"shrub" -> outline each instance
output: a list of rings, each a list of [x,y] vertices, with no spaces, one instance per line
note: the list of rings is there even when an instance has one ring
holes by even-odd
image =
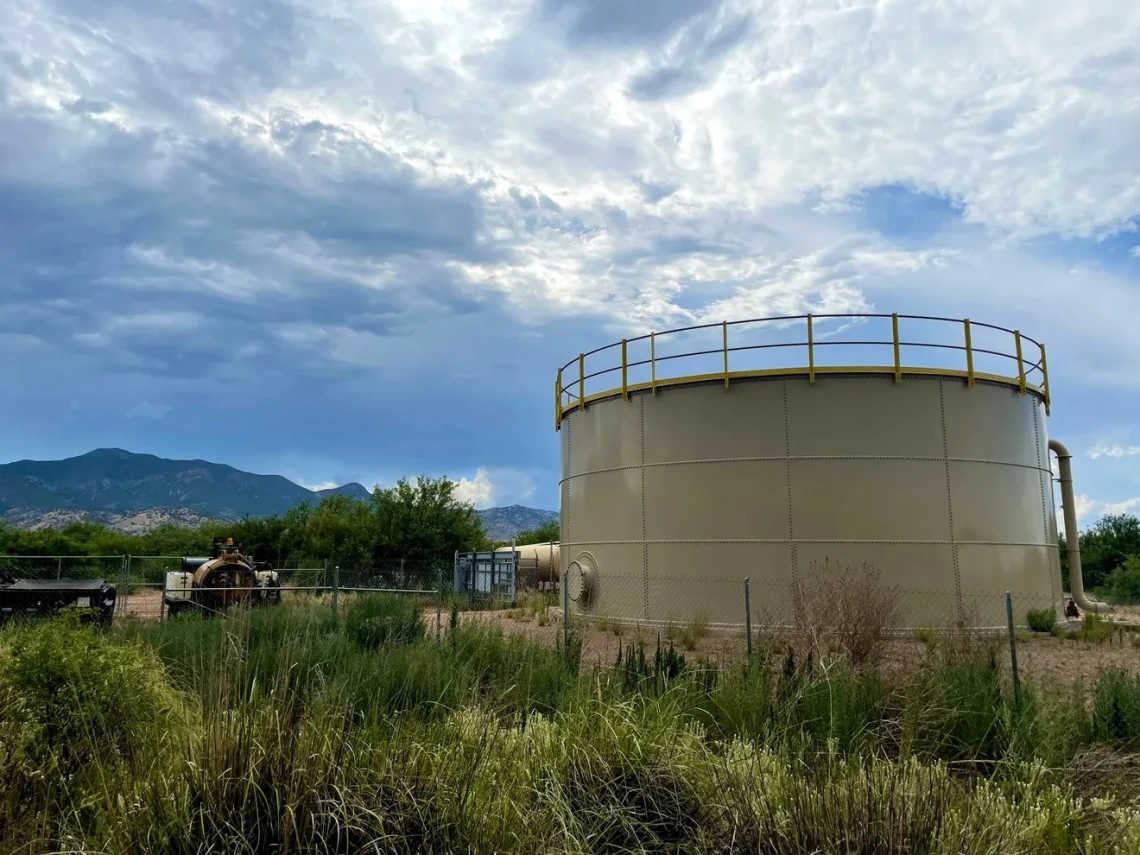
[[[352,602],[346,614],[345,631],[349,639],[362,648],[371,649],[390,644],[405,644],[414,642],[424,637],[425,628],[420,610],[413,600],[394,594],[373,594],[359,597]]]
[[[1115,627],[1100,615],[1095,613],[1086,613],[1082,622],[1082,626],[1078,634],[1079,640],[1099,644],[1111,638],[1115,632]]]
[[[17,726],[25,740],[26,756],[48,766],[57,766],[64,775],[73,774],[99,761],[117,757],[128,760],[137,755],[156,751],[165,734],[175,733],[186,712],[180,697],[165,680],[165,671],[154,651],[142,645],[118,643],[86,626],[80,626],[74,616],[13,630],[0,651],[0,719],[9,727]]]
[[[697,615],[681,627],[678,634],[679,640],[684,648],[690,651],[695,650],[700,639],[706,636],[708,632],[708,620],[702,615]]]
[[[874,746],[879,725],[884,715],[888,698],[887,690],[878,671],[874,669],[854,669],[842,660],[819,668],[800,682],[795,693],[789,693],[775,712],[784,737],[794,734],[821,749],[830,743],[843,754]]]
[[[936,650],[939,644],[939,635],[935,630],[927,628],[921,628],[914,631],[914,638],[924,644],[929,653]]]
[[[1092,735],[1094,741],[1132,741],[1140,738],[1140,678],[1119,669],[1107,669],[1099,675],[1093,690]]]
[[[1026,622],[1029,629],[1036,632],[1052,633],[1057,624],[1057,619],[1055,609],[1032,609],[1027,612]]]
[[[880,571],[872,565],[864,564],[861,571],[855,571],[845,565],[833,565],[828,558],[822,566],[813,561],[806,577],[794,590],[794,603],[798,628],[809,648],[819,653],[834,652],[846,654],[854,665],[878,662],[886,632],[896,623],[898,605],[898,588],[880,585]]]
[[[1108,578],[1106,594],[1108,599],[1113,602],[1122,604],[1140,602],[1140,556],[1129,556],[1122,565],[1111,572]]]
[[[1009,739],[1008,705],[1003,690],[995,650],[954,652],[941,658],[937,665],[911,686],[904,711],[904,742],[912,751],[948,760],[996,760],[1003,755]]]
[[[557,605],[556,598],[553,592],[525,591],[518,600],[518,609],[524,618],[536,619],[540,621],[545,617],[550,606]]]

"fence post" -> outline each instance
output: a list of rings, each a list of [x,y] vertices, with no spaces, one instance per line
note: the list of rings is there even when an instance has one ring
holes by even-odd
[[[745,616],[747,639],[747,655],[750,660],[753,653],[753,646],[752,627],[750,605],[750,581],[749,577],[745,577],[744,584]]]
[[[62,556],[57,557],[57,580],[61,579],[62,575]]]
[[[159,614],[160,622],[161,623],[165,622],[166,612],[167,586],[167,575],[165,571],[163,572],[162,595],[160,602]]]
[[[567,651],[569,650],[569,603],[568,580],[568,571],[564,571],[562,579],[563,607],[563,636],[564,646]]]
[[[334,565],[333,573],[332,592],[332,610],[335,617],[338,613],[338,601],[339,579],[339,565]]]
[[[518,553],[516,543],[516,538],[512,536],[511,547],[511,556],[512,568],[510,588],[511,602],[511,608],[517,608],[517,579],[519,571]]]
[[[1011,662],[1011,668],[1015,710],[1019,710],[1021,705],[1021,697],[1018,666],[1012,600],[1011,593],[1006,591],[1006,606]]]
[[[117,593],[117,605],[122,606],[119,610],[120,614],[125,616],[127,612],[126,603],[129,592],[129,556],[125,554],[121,557],[120,576],[121,592]]]
[[[443,570],[441,566],[437,570],[437,609],[436,614],[437,622],[436,627],[437,643],[441,638],[442,616],[443,590]]]

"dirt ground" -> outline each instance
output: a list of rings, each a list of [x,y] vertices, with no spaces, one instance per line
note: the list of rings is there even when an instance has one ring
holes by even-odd
[[[116,604],[116,615],[125,614],[142,618],[152,618],[157,620],[160,616],[162,603],[162,591],[160,587],[153,588],[140,588],[123,598],[125,604]]]
[[[1140,639],[1140,632],[1121,631],[1110,640],[1097,644],[1037,634],[1020,633],[1017,645],[1018,667],[1021,677],[1043,685],[1054,684],[1070,685],[1078,680],[1091,681],[1102,668],[1118,668],[1140,675],[1140,649],[1133,647],[1133,639]],[[620,648],[643,642],[648,656],[656,649],[659,631],[662,647],[670,643],[664,631],[655,627],[602,629],[595,625],[578,626],[583,638],[582,669],[615,664]],[[748,654],[744,634],[708,632],[689,649],[676,639],[673,645],[691,661],[711,661],[723,667],[742,663]],[[505,634],[516,635],[553,646],[557,644],[562,631],[561,624],[552,622],[542,627],[536,620],[505,611],[474,611],[460,614],[460,621],[480,621],[499,626]],[[916,665],[930,655],[926,643],[908,638],[884,642],[881,666],[885,672]],[[1002,668],[1008,672],[1010,660],[1007,638],[997,635],[982,642],[994,645]],[[786,651],[790,638],[772,639],[780,650]],[[434,633],[435,615],[432,611],[428,617],[429,630]]]
[[[1019,672],[1024,678],[1040,683],[1072,684],[1079,679],[1091,681],[1100,669],[1112,667],[1140,675],[1140,648],[1133,647],[1133,639],[1140,643],[1140,631],[1121,630],[1111,640],[1096,644],[1037,634],[1020,634],[1017,649]],[[582,635],[582,667],[609,666],[617,661],[619,649],[643,643],[648,656],[656,649],[659,635],[662,646],[670,644],[666,631],[656,627],[603,629],[591,624],[577,627]],[[463,622],[480,621],[500,627],[505,634],[524,637],[554,647],[562,634],[561,623],[553,620],[541,626],[536,618],[505,610],[461,612],[458,618]],[[746,659],[747,647],[744,635],[711,631],[698,639],[690,650],[677,638],[672,644],[691,661],[711,661],[723,667],[741,663]],[[881,665],[886,672],[917,664],[930,654],[923,642],[908,638],[885,642]],[[159,619],[162,595],[159,589],[143,589],[127,595],[124,606],[126,614],[148,619]],[[998,651],[1000,664],[1008,671],[1010,660],[1008,646],[1004,638],[996,637],[992,641]],[[424,614],[428,632],[435,635],[435,609],[427,609]],[[771,639],[779,649],[786,651],[790,638]],[[1126,616],[1133,626],[1140,625],[1140,609],[1135,609],[1136,614]],[[448,617],[446,613],[442,615],[445,632]]]

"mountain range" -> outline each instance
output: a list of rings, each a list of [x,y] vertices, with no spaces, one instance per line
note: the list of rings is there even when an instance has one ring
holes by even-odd
[[[279,515],[303,501],[317,502],[336,493],[366,500],[371,491],[355,482],[324,490],[311,490],[278,475],[252,474],[227,465],[201,460],[175,460],[113,448],[102,448],[71,458],[49,461],[22,460],[0,465],[0,516],[15,526],[31,528],[62,525],[79,519],[99,522],[132,534],[145,531],[167,522],[192,525],[208,519],[238,519],[246,515],[256,517]],[[558,513],[516,506],[480,510],[491,538],[508,539],[521,529],[533,528],[550,519],[558,519]]]

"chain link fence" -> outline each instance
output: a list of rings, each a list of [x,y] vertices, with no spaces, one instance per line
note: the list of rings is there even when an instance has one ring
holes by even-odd
[[[169,573],[181,571],[183,556],[108,555],[104,556],[36,556],[0,555],[0,585],[23,580],[101,579],[116,586],[115,616],[161,620],[169,615],[168,590]],[[391,592],[423,598],[425,605],[437,606],[448,593],[451,574],[450,566],[429,567],[398,559],[390,562],[342,566],[326,561],[303,562],[300,566],[276,568],[277,584],[270,593],[273,602],[300,596],[317,597],[335,600],[342,594]],[[213,588],[215,598],[225,603],[228,595],[264,594],[263,588]]]
[[[882,586],[875,591],[854,585],[798,591],[793,583],[741,578],[674,578],[608,574],[587,586],[564,575],[553,586],[533,584],[520,571],[516,593],[487,602],[453,590],[454,568],[450,563],[433,567],[399,560],[343,567],[324,561],[279,568],[274,601],[303,597],[332,601],[359,593],[390,592],[420,598],[428,623],[437,630],[453,607],[462,612],[496,612],[504,627],[552,643],[564,643],[570,633],[580,633],[584,644],[583,665],[612,663],[621,644],[672,644],[690,656],[728,662],[744,660],[752,651],[823,650],[874,646],[875,658],[885,667],[912,665],[964,633],[996,648],[1008,672],[1015,654],[1022,673],[1061,681],[1090,680],[1104,667],[1140,673],[1140,606],[1121,605],[1087,613],[1071,604],[1067,593],[1049,596],[1000,591],[950,591]],[[182,556],[0,556],[0,585],[18,580],[102,579],[117,585],[115,615],[158,621],[170,615],[165,599],[168,572],[181,570]]]
[[[584,665],[613,663],[622,647],[631,644],[672,645],[691,657],[729,664],[762,652],[799,656],[839,653],[873,662],[887,670],[915,666],[949,645],[968,643],[993,649],[997,663],[1011,679],[1015,657],[1020,672],[1048,682],[1092,681],[1106,667],[1140,674],[1140,609],[1114,606],[1110,610],[1087,612],[1074,606],[1066,592],[1056,596],[1004,591],[944,591],[883,585],[862,585],[856,580],[808,590],[794,584],[738,578],[668,578],[607,574],[587,590],[566,575],[557,612],[562,642],[575,632],[582,638]]]

